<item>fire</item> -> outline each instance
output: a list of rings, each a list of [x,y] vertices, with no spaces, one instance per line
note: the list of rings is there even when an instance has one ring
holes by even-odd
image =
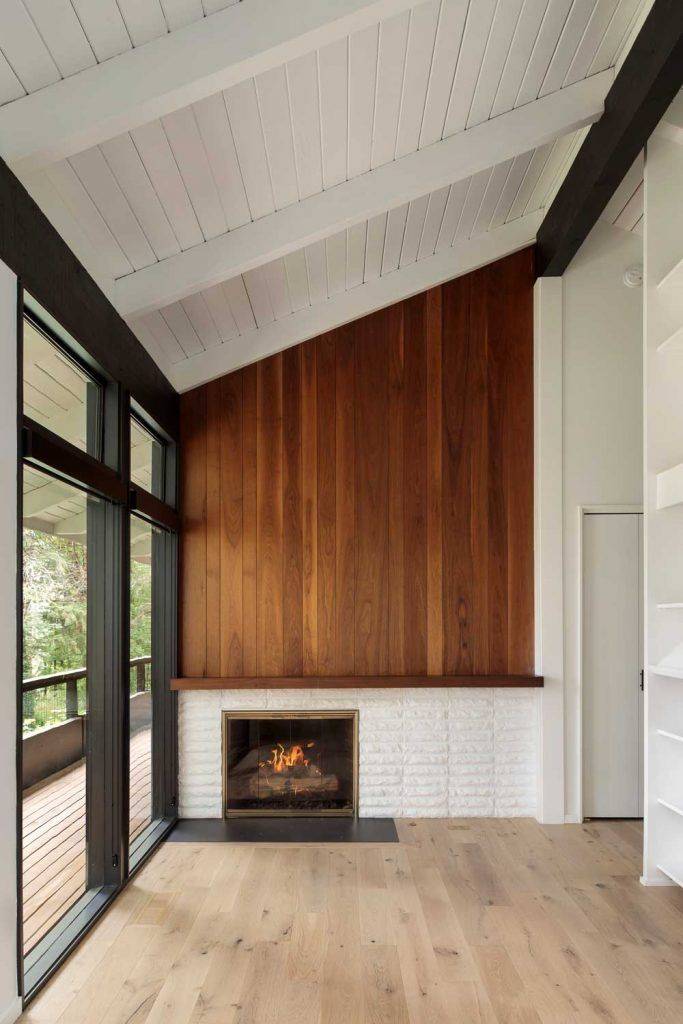
[[[307,768],[311,767],[315,768],[305,754],[304,749],[301,745],[295,744],[287,748],[281,743],[277,743],[275,748],[271,750],[272,758],[258,765],[262,768],[270,768],[277,773],[281,773],[290,768],[303,767]],[[306,749],[312,748],[316,745],[312,742],[306,743]]]

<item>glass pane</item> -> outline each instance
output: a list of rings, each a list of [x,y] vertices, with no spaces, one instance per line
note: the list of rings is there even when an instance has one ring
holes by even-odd
[[[25,317],[24,322],[23,388],[25,414],[82,450],[99,458],[99,387],[77,364],[72,361]]]
[[[131,466],[130,473],[132,481],[140,487],[159,498],[163,498],[163,445],[133,417],[131,417]]]
[[[86,741],[88,705],[87,639],[88,633],[88,521],[93,499],[71,486],[25,466],[23,475],[24,507],[23,534],[23,838],[23,910],[24,948],[27,953],[87,889],[86,834],[86,784],[88,772]]]
[[[130,722],[129,839],[131,843],[153,820],[152,786],[152,628],[153,583],[152,579],[153,527],[135,516],[131,516],[130,611],[130,670],[129,681],[130,703]]]

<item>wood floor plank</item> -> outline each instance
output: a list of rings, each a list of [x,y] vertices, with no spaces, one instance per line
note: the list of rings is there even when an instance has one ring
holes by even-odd
[[[26,1024],[392,1024],[678,1024],[683,1016],[683,903],[675,890],[641,888],[633,836],[643,834],[633,823],[610,822],[544,827],[531,820],[425,819],[398,822],[400,844],[271,844],[166,844],[154,855],[90,935],[20,1019]]]

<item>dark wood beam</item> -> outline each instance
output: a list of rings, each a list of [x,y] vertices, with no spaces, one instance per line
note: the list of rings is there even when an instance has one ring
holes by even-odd
[[[542,223],[537,236],[537,276],[561,276],[593,227],[616,189],[661,119],[683,83],[683,3],[679,0],[656,0],[606,97],[604,114],[590,129],[572,165]]]
[[[178,434],[179,399],[177,393],[145,349],[4,161],[0,160],[0,258],[19,278],[22,284],[35,298],[91,356],[107,375],[124,386],[164,433],[177,440]]]

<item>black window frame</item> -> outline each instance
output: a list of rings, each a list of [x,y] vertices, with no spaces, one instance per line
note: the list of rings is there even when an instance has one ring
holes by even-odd
[[[177,511],[178,443],[135,402],[124,383],[109,376],[88,352],[87,339],[73,339],[33,297],[25,296],[20,279],[17,298],[18,401],[17,592],[18,649],[17,666],[17,938],[20,992],[25,1004],[42,987],[177,822],[177,695],[170,690],[169,680],[177,671],[177,581],[179,517]],[[88,668],[98,680],[92,695],[98,704],[88,742],[90,750],[98,749],[98,763],[90,766],[87,800],[89,882],[95,882],[27,956],[23,954],[22,861],[22,719],[23,609],[22,576],[23,468],[25,464],[102,499],[92,519],[94,533],[91,556],[90,515],[88,521]],[[153,823],[128,848],[129,708],[130,516],[134,514],[155,526],[153,569],[157,591],[162,597],[152,609],[156,636],[161,638],[153,655],[153,710],[158,737],[153,746]],[[23,413],[23,317],[99,387],[96,455],[87,453]],[[156,497],[130,480],[130,433],[131,415],[162,447],[163,498]]]

